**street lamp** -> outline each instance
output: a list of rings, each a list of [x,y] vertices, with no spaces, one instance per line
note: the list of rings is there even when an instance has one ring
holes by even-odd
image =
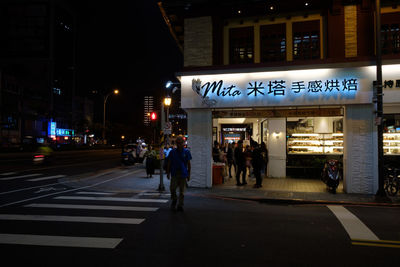
[[[104,96],[103,109],[103,121],[102,138],[104,142],[105,140],[105,126],[106,110],[106,103],[108,99],[109,96],[113,94],[118,95],[120,90],[116,89]]]

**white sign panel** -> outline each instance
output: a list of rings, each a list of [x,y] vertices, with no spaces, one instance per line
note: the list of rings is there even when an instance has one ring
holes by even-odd
[[[373,91],[373,82],[376,78],[376,66],[367,66],[366,67],[348,68],[313,69],[299,70],[244,73],[228,74],[196,75],[181,76],[182,92],[182,108],[222,108],[249,107],[284,106],[338,105],[372,103]],[[385,79],[385,67],[390,75],[395,87],[396,82],[396,75],[390,70],[399,69],[399,65],[382,66]],[[400,74],[399,70],[395,72]],[[400,75],[397,76],[400,80]]]

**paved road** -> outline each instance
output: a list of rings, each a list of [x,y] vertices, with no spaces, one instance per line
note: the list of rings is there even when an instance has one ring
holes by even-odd
[[[51,266],[261,266],[336,266],[340,265],[361,266],[396,266],[400,244],[400,209],[391,207],[338,206],[314,205],[271,205],[250,201],[240,201],[223,198],[209,198],[198,194],[192,188],[187,191],[185,212],[170,212],[168,192],[160,193],[154,190],[158,178],[144,179],[144,169],[140,166],[126,168],[115,164],[114,168],[82,173],[60,174],[40,174],[36,170],[16,172],[12,174],[0,173],[0,246],[3,261],[10,260],[11,266],[28,261],[30,265]],[[66,175],[60,178],[50,176]]]

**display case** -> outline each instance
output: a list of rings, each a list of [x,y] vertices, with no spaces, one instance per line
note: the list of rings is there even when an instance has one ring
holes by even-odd
[[[383,144],[384,154],[387,155],[400,155],[400,133],[383,133]]]
[[[340,155],[343,154],[343,133],[293,133],[288,137],[287,142],[287,148],[288,154],[336,154]]]

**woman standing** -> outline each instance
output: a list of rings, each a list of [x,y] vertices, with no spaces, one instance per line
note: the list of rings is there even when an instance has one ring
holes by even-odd
[[[146,160],[146,168],[147,178],[151,178],[154,173],[154,161],[156,157],[156,152],[150,144],[148,148],[148,149],[145,154]]]

